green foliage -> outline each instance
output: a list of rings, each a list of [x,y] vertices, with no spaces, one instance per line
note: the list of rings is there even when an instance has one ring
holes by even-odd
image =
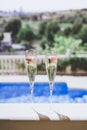
[[[0,33],[0,42],[2,40],[4,36],[3,37],[3,33]]]
[[[49,20],[47,21],[45,21],[40,24],[39,29],[39,33],[40,35],[44,35],[48,40],[48,41],[53,42],[54,38],[54,34],[55,36],[56,32],[57,34],[60,29],[59,24],[58,22],[53,20],[54,21]]]
[[[65,28],[63,33],[64,33],[65,36],[69,36],[72,32],[72,28],[70,27],[66,27],[68,28]]]
[[[48,44],[48,42],[46,38],[43,38],[40,42],[41,44],[40,45],[43,51],[44,50],[46,49],[46,44],[48,46],[47,42]]]
[[[49,21],[44,21],[40,23],[39,28],[39,35],[43,36],[45,34],[47,23]]]
[[[83,43],[87,43],[87,26],[83,26],[83,27],[79,33],[79,38],[81,38]]]
[[[82,22],[78,17],[78,20],[77,18],[73,24],[72,31],[73,34],[78,34],[82,27]]]
[[[66,69],[69,65],[71,67],[71,71],[74,73],[75,73],[79,70],[87,71],[87,58],[71,57],[68,59],[58,59],[57,66],[57,70],[58,72],[62,72],[66,73]],[[45,73],[46,69],[44,62],[40,62],[42,63],[38,64],[37,69],[38,67],[38,70],[43,72],[44,71]]]
[[[44,63],[42,62],[39,64],[37,64],[37,70],[42,71],[46,71],[46,68]]]
[[[53,41],[54,39],[54,35],[57,34],[60,29],[59,24],[58,26],[58,22],[54,21],[52,21],[48,23],[46,27],[46,36],[49,41]]]
[[[59,59],[58,62],[58,71],[63,72],[65,72],[67,67],[67,66],[71,66],[71,71],[74,72],[79,71],[77,70],[82,70],[87,71],[87,58],[71,57],[70,59],[66,59],[62,60],[64,59]]]
[[[32,41],[35,37],[33,30],[29,25],[27,25],[23,28],[21,28],[17,36],[18,38],[18,39],[26,41]]]
[[[60,53],[65,53],[67,49],[70,49],[71,51],[71,53],[76,53],[76,51],[80,45],[82,41],[81,40],[77,40],[71,37],[66,37],[60,36],[59,38],[56,34],[54,39],[55,43],[56,46],[54,47],[59,50],[57,51]]]
[[[46,42],[42,45],[44,45],[43,48],[42,47],[40,51],[46,53],[44,52],[51,50],[49,51],[53,51],[59,54],[65,54],[69,48],[71,54],[76,54],[79,50],[80,52],[80,48],[82,48],[81,45],[82,41],[79,39],[74,39],[73,37],[69,37],[59,36],[59,38],[56,34],[55,37],[54,42],[55,42],[53,47],[50,47],[48,43],[45,41]]]
[[[69,60],[67,59],[58,59],[58,60],[57,64],[58,62],[57,69],[57,70],[61,72],[65,72],[66,71],[66,67],[69,65]]]
[[[50,50],[54,50],[57,52],[62,54],[65,53],[68,48],[71,50],[71,53],[77,53],[86,51],[87,37],[87,25],[86,27],[87,19],[87,10],[78,10],[74,11],[59,12],[53,13],[48,13],[49,19],[43,19],[43,15],[46,13],[42,14],[25,14],[21,17],[20,15],[19,18],[14,18],[14,17],[6,23],[7,19],[4,16],[3,28],[1,23],[0,25],[3,29],[5,26],[5,31],[9,31],[12,32],[13,39],[18,43],[18,42],[22,42],[26,47],[26,48],[32,46],[33,43],[38,44],[42,49],[42,51]],[[83,43],[81,47],[81,45],[82,41]],[[22,19],[19,19],[20,18]],[[5,25],[6,24],[6,27]]]
[[[87,14],[85,15],[83,15],[83,23],[86,24],[87,24]]]
[[[82,58],[74,57],[69,60],[69,64],[71,65],[71,70],[74,71],[79,70],[83,70],[87,71],[87,58]]]
[[[67,21],[68,22],[62,22],[64,23],[59,22],[59,24],[60,28],[64,28],[65,29],[69,27],[70,27],[71,29],[73,24]]]
[[[26,69],[24,61],[21,62],[21,64],[18,60],[16,63],[16,65],[18,69],[22,69],[24,72],[25,67]]]
[[[17,18],[13,18],[6,24],[5,29],[6,32],[11,32],[12,34],[13,39],[19,31],[22,25],[21,22],[21,20]]]

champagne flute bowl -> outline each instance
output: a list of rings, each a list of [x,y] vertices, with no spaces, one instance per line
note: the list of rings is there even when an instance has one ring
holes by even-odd
[[[30,84],[31,98],[32,103],[33,101],[33,92],[34,86],[35,78],[37,71],[37,60],[36,51],[33,49],[29,49],[31,50],[26,50],[25,53],[25,57],[27,72]]]
[[[49,53],[46,53],[45,60],[46,67],[46,71],[48,76],[50,88],[50,101],[52,104],[52,93],[53,89],[54,81],[56,75],[57,67],[57,58],[56,54],[51,52],[52,53],[47,52]]]

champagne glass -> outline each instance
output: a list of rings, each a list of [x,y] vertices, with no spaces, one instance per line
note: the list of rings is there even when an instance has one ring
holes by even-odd
[[[52,93],[53,89],[54,81],[56,75],[57,65],[57,57],[55,53],[49,52],[48,52],[45,57],[45,59],[46,69],[49,81],[50,89],[50,101],[52,104]]]
[[[33,94],[34,84],[35,78],[37,71],[37,62],[36,51],[33,49],[29,49],[31,50],[26,50],[25,53],[25,58],[27,71],[30,84],[31,98],[32,103],[33,101]]]

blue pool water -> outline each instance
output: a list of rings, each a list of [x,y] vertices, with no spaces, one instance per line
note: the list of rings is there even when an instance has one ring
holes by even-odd
[[[0,103],[22,103],[31,102],[30,89],[29,83],[0,83]],[[79,89],[69,89],[69,88],[66,83],[62,82],[56,82],[55,84],[54,82],[53,95],[53,102],[56,103],[54,102],[61,103],[86,103],[87,101],[87,90]],[[41,103],[45,103],[50,102],[49,94],[50,95],[49,85],[46,81],[46,83],[35,83],[34,88],[34,92],[33,101],[36,103],[40,102]]]

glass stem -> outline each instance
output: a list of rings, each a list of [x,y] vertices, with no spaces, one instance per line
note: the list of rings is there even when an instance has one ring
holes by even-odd
[[[52,94],[53,88],[53,84],[54,83],[50,82],[50,103],[52,103]]]
[[[52,103],[52,90],[50,90],[50,103]]]
[[[31,94],[31,103],[33,103],[33,83],[30,84]]]

